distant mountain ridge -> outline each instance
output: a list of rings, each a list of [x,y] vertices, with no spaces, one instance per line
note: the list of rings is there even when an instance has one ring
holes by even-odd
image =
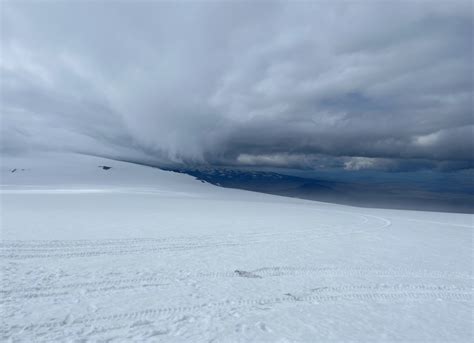
[[[223,187],[240,189],[284,196],[364,207],[403,209],[452,212],[467,213],[473,213],[474,207],[474,196],[466,192],[440,192],[436,189],[426,189],[426,187],[419,187],[414,184],[401,185],[397,183],[372,183],[360,181],[342,181],[326,180],[281,174],[276,172],[222,168],[181,168],[171,170],[193,176],[199,180]]]

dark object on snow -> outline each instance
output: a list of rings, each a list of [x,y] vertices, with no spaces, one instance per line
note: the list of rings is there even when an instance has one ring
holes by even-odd
[[[11,173],[13,173],[17,171],[17,169],[15,168],[11,170]]]
[[[99,166],[99,168],[102,168],[104,170],[108,170],[112,168],[113,167],[105,166]]]
[[[247,271],[235,270],[234,273],[241,277],[252,278],[262,278],[262,277],[258,275]]]

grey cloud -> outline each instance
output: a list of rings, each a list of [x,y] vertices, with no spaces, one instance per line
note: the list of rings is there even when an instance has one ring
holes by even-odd
[[[473,55],[473,6],[469,1],[439,2],[301,2],[240,2],[205,3],[175,2],[3,2],[2,7],[1,111],[2,151],[12,153],[25,149],[63,149],[120,157],[184,163],[209,164],[293,166],[304,168],[331,166],[350,169],[373,168],[394,170],[408,168],[462,169],[472,167],[473,153]]]

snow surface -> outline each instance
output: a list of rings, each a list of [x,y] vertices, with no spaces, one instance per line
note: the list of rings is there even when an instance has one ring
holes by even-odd
[[[0,336],[3,341],[45,342],[62,341],[260,342],[383,341],[468,342],[473,340],[473,264],[472,259],[473,215],[357,208],[221,188],[200,182],[189,176],[137,165],[88,156],[50,154],[2,159],[1,188],[1,300],[2,324]],[[110,171],[98,167],[103,165],[110,166]]]

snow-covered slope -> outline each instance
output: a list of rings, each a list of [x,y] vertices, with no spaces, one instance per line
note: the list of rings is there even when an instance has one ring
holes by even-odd
[[[119,341],[207,342],[322,341],[420,341],[467,342],[473,340],[472,321],[472,216],[461,214],[365,209],[300,200],[216,187],[196,180],[189,176],[137,165],[88,156],[50,154],[2,159],[1,199],[2,339],[16,341],[114,340]]]

